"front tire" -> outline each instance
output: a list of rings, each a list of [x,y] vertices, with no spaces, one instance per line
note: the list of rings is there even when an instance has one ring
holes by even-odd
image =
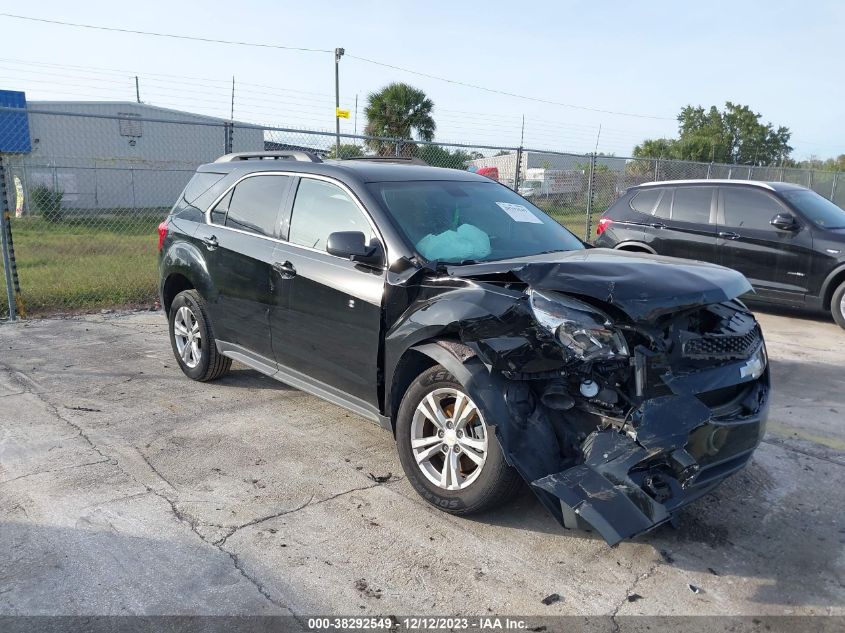
[[[422,373],[410,386],[401,403],[396,422],[396,441],[401,464],[410,483],[423,499],[442,510],[457,515],[469,514],[494,508],[508,501],[520,487],[520,477],[506,462],[492,427],[488,426],[481,412],[458,381],[439,364]]]
[[[843,282],[833,293],[831,301],[831,311],[834,321],[845,330],[845,282]]]
[[[194,380],[203,382],[217,379],[228,372],[232,363],[231,359],[220,354],[216,345],[211,324],[208,318],[204,301],[196,290],[186,290],[177,295],[171,305],[169,315],[169,333],[172,348],[177,361],[184,374]]]

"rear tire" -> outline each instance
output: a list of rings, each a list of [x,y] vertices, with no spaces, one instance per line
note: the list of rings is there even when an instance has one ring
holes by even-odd
[[[507,464],[494,432],[458,381],[441,366],[437,365],[419,375],[408,389],[401,403],[396,422],[396,441],[401,464],[410,483],[423,499],[440,509],[452,514],[461,515],[484,511],[502,505],[516,493],[521,483],[518,473]]]
[[[845,330],[845,283],[843,281],[833,293],[831,301],[831,311],[834,321]]]
[[[232,360],[220,354],[216,345],[211,323],[208,319],[205,302],[196,290],[185,290],[176,296],[171,305],[169,315],[169,333],[172,348],[177,361],[184,374],[194,380],[203,382],[214,380],[226,374],[231,368]]]

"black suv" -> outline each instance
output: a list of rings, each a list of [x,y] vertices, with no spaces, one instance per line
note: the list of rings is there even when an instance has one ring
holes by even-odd
[[[184,374],[202,382],[223,376],[234,360],[376,421],[395,434],[401,464],[412,486],[429,502],[455,515],[477,511],[505,501],[525,479],[546,508],[566,527],[589,524],[612,544],[669,520],[676,509],[702,495],[746,464],[764,432],[769,392],[767,359],[760,327],[737,297],[751,289],[742,274],[714,265],[589,247],[516,193],[490,179],[467,172],[416,165],[401,159],[326,161],[302,152],[229,155],[199,168],[159,230],[161,302],[168,317],[172,349]]]
[[[727,266],[745,274],[756,293],[746,299],[832,312],[835,321],[845,329],[845,210],[809,189],[788,183],[725,180],[693,180],[649,183],[629,189],[606,213],[597,226],[596,246],[688,258]]]

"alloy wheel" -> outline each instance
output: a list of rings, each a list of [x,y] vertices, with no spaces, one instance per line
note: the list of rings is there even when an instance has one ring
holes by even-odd
[[[202,334],[197,320],[193,312],[186,306],[181,306],[174,317],[174,337],[178,354],[187,367],[194,369],[199,363],[202,356]]]
[[[456,388],[439,388],[426,395],[417,406],[411,424],[411,448],[418,466],[427,479],[440,488],[447,490],[461,490],[467,488],[478,478],[485,464],[488,452],[488,429],[478,408],[466,394]]]

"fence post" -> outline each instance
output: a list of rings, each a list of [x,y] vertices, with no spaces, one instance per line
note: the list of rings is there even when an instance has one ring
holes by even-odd
[[[13,258],[10,247],[9,239],[11,235],[8,196],[5,173],[5,168],[2,155],[0,158],[0,247],[2,251],[3,266],[4,270],[10,321],[16,320],[17,313],[15,295],[13,283],[12,264]]]
[[[229,154],[233,152],[233,123],[227,121],[224,125],[224,154]]]
[[[808,171],[808,176],[807,181],[808,179],[808,183],[807,185],[808,189],[812,189],[813,179],[813,170],[811,169],[809,170]]]
[[[590,165],[588,179],[587,202],[587,207],[585,225],[585,234],[584,241],[588,243],[591,233],[591,221],[593,202],[594,176],[596,161],[596,154],[594,153],[590,155]]]
[[[513,189],[514,191],[518,191],[519,183],[520,185],[521,166],[523,151],[523,147],[519,146],[517,149],[516,157],[515,176],[514,174]]]
[[[712,163],[709,163],[707,167],[707,173],[706,177],[707,179],[711,179],[711,177]]]
[[[134,168],[130,168],[131,185],[132,193],[132,205],[133,211],[137,211],[136,196],[135,180],[134,173]]]
[[[654,181],[659,181],[659,158],[655,159],[654,174]]]
[[[833,175],[831,192],[830,199],[832,202],[835,201],[835,197],[837,184],[837,176],[838,172],[834,172]]]

